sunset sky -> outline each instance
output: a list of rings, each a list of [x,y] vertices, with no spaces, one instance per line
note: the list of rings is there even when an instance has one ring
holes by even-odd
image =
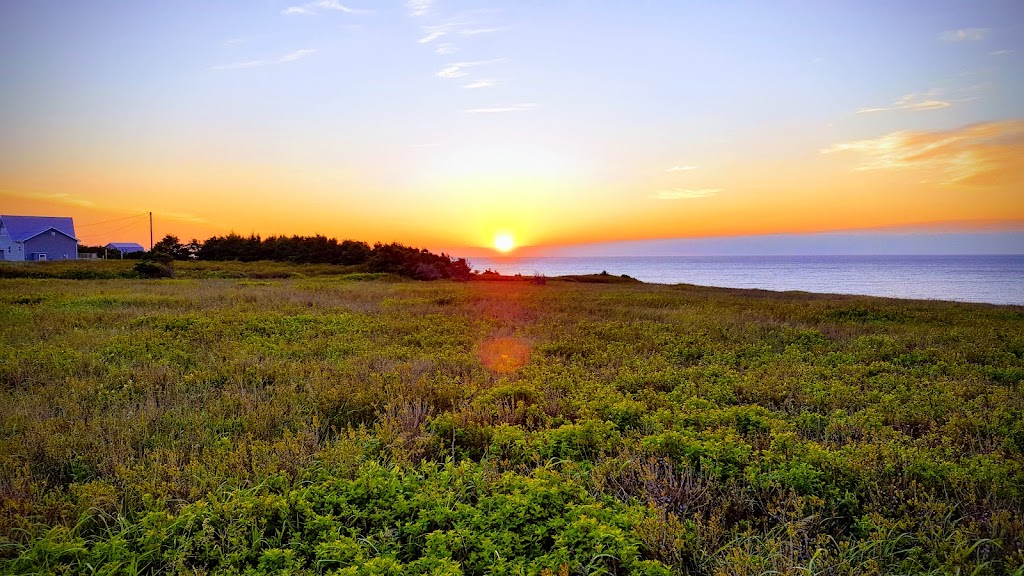
[[[226,233],[313,234],[459,250],[489,245],[502,233],[542,254],[545,247],[640,240],[799,233],[995,233],[1002,243],[1020,242],[1024,228],[1024,3],[1019,0],[954,2],[696,2],[363,0],[122,2],[33,0],[0,4],[0,214],[73,215],[83,244],[149,240],[142,213],[154,211],[157,238],[171,232],[185,239]]]

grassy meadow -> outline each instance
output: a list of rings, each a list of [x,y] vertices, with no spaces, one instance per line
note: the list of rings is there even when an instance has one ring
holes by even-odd
[[[132,280],[129,263],[103,262],[37,268],[53,278],[18,278],[13,268],[0,268],[0,572],[51,574],[868,574],[1024,574],[1024,308],[629,283],[419,282],[348,272],[338,267],[224,263],[180,265],[174,280]]]

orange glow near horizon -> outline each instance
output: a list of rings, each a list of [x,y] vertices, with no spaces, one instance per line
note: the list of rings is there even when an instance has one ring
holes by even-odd
[[[517,247],[514,239],[511,235],[504,233],[497,235],[494,240],[494,248],[501,253],[509,253]]]
[[[236,232],[243,235],[323,235],[372,243],[396,241],[462,255],[505,253],[541,256],[548,247],[635,240],[829,232],[946,226],[962,232],[1021,228],[1024,223],[1024,170],[1015,160],[1024,149],[1015,137],[1024,134],[1024,122],[1004,122],[944,131],[892,134],[869,140],[847,140],[824,150],[809,140],[798,145],[811,153],[786,152],[772,160],[731,157],[728,153],[701,158],[698,166],[672,166],[667,157],[656,162],[633,159],[634,168],[603,169],[600,162],[568,161],[564,170],[554,170],[557,150],[545,150],[550,165],[519,159],[522,166],[500,164],[468,173],[452,169],[434,171],[429,159],[404,180],[385,181],[374,163],[345,173],[322,165],[294,171],[277,164],[223,164],[218,171],[208,163],[188,159],[162,163],[156,159],[135,165],[111,158],[97,158],[94,163],[70,163],[51,171],[44,163],[19,165],[0,174],[0,212],[9,214],[72,216],[83,244],[101,245],[111,241],[136,241],[148,246],[147,222],[104,222],[153,211],[155,241],[170,233],[185,241]],[[956,141],[958,148],[939,156],[932,143]],[[932,155],[916,164],[898,158],[913,157],[920,148]],[[607,158],[608,151],[590,150],[594,158]]]

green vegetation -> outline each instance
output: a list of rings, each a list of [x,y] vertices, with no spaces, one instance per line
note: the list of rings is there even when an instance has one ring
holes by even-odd
[[[364,270],[363,266],[323,264],[317,265],[301,265],[285,262],[268,262],[246,263],[235,261],[188,261],[173,263],[172,267],[175,278],[227,278],[278,279],[332,276],[360,273]],[[87,280],[132,279],[141,278],[136,268],[140,259],[130,260],[93,260],[30,262],[0,262],[0,279],[26,278]]]
[[[111,279],[10,278],[14,266],[0,271],[0,390],[0,572],[56,574],[919,574],[1024,574],[1024,308],[647,285],[626,280],[597,285],[588,281],[419,283],[335,265],[176,263],[174,279],[132,280],[132,263],[110,262],[34,267],[44,272],[92,270]]]
[[[470,264],[463,258],[456,258],[397,243],[377,243],[372,248],[364,242],[349,240],[340,241],[320,235],[310,237],[292,236],[272,236],[266,239],[254,234],[247,238],[233,233],[222,237],[214,236],[203,242],[194,239],[183,245],[175,235],[167,235],[153,246],[152,250],[125,254],[99,246],[79,246],[79,253],[108,254],[111,259],[142,260],[133,269],[133,273],[122,273],[121,277],[158,278],[175,277],[173,262],[225,262],[264,263],[257,270],[270,263],[288,263],[294,265],[317,265],[321,270],[325,267],[350,267],[362,272],[394,274],[420,280],[448,279],[464,281],[472,278]],[[48,277],[46,271],[20,268],[0,267],[0,277]],[[100,278],[95,269],[81,269],[73,264],[65,270],[81,274],[71,279]]]

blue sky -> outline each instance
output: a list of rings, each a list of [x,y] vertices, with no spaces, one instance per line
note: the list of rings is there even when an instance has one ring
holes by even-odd
[[[187,2],[53,2],[44,0],[0,5],[0,77],[6,79],[0,117],[0,201],[22,210],[69,206],[91,220],[145,208],[160,212],[168,229],[203,235],[231,229],[269,233],[313,233],[450,246],[485,246],[495,233],[513,234],[520,243],[542,246],[666,238],[814,232],[968,221],[977,229],[1016,227],[1024,218],[1019,162],[1024,126],[1024,2],[453,2],[437,1]]]

